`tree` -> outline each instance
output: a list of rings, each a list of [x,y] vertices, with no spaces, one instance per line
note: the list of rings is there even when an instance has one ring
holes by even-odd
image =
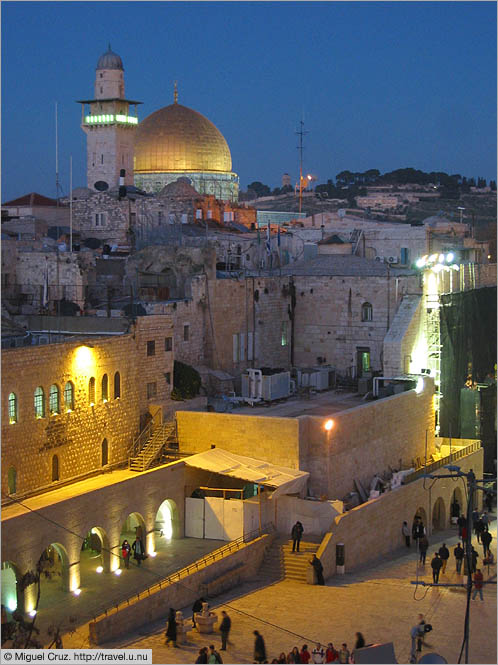
[[[497,191],[497,185],[496,181],[492,180],[490,180],[489,186],[492,191]]]
[[[257,197],[269,196],[272,193],[269,187],[259,181],[255,181],[249,185],[248,184],[248,188],[256,193]]]

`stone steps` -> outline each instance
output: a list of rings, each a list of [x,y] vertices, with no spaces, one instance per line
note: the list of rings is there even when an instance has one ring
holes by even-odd
[[[274,579],[288,579],[306,583],[311,555],[317,551],[319,544],[301,540],[299,552],[292,552],[292,541],[280,539],[275,541],[272,546],[265,554],[262,566],[260,570],[260,574],[271,577]]]

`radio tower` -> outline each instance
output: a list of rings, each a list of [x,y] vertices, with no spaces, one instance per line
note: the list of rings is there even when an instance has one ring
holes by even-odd
[[[296,133],[299,137],[299,144],[297,148],[299,152],[299,160],[300,164],[299,173],[299,211],[301,214],[302,206],[302,201],[303,179],[303,153],[304,147],[303,142],[304,136],[309,133],[304,130],[304,122],[301,118],[300,124],[300,128]]]

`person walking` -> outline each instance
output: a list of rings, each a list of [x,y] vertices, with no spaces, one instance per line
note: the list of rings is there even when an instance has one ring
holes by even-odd
[[[484,531],[488,531],[489,529],[489,517],[487,512],[485,511],[484,511],[481,517],[481,519],[484,525]]]
[[[483,595],[482,591],[483,583],[483,576],[481,570],[477,569],[474,575],[473,580],[474,590],[472,594],[472,601],[476,598],[477,593],[479,593],[481,601],[483,601]]]
[[[414,626],[412,628],[410,633],[411,637],[411,646],[410,663],[416,663],[416,651],[422,651],[423,640],[425,633],[425,622],[423,614],[418,614],[418,623]]]
[[[300,663],[305,664],[309,663],[311,659],[311,655],[306,644],[304,644],[299,655],[300,657]]]
[[[424,534],[419,538],[418,542],[419,554],[420,552],[419,562],[423,565],[425,565],[427,552],[429,545],[429,543],[426,535]]]
[[[317,580],[317,585],[324,585],[323,566],[319,558],[314,553],[312,558],[309,562],[314,569],[316,574]]]
[[[215,649],[214,645],[210,645],[209,648],[208,661],[206,662],[211,663],[223,665],[223,661],[220,655]]]
[[[406,547],[410,548],[410,536],[411,534],[407,521],[404,521],[402,527],[402,534],[405,539],[405,541]]]
[[[144,547],[143,542],[139,536],[137,535],[132,547],[134,559],[137,561],[137,565],[140,566],[143,559],[145,559],[145,551]]]
[[[349,663],[350,657],[350,652],[347,647],[347,643],[343,643],[339,652],[339,663]]]
[[[458,528],[458,532],[459,538],[462,538],[462,530],[466,525],[466,518],[462,513],[458,518],[457,522]]]
[[[482,517],[480,517],[475,524],[474,527],[478,543],[480,543],[482,535],[485,530],[485,525],[482,519]]]
[[[419,516],[415,516],[414,521],[412,525],[412,537],[415,542],[422,537],[425,533],[425,529],[422,521]]]
[[[472,573],[475,573],[476,571],[477,564],[477,560],[479,556],[477,552],[473,546],[471,546],[471,551]]]
[[[231,627],[231,620],[226,611],[222,610],[221,614],[222,616],[222,620],[220,624],[220,631],[221,635],[222,645],[220,650],[226,650],[226,646],[228,641],[229,634]]]
[[[442,562],[442,567],[441,571],[444,575],[445,573],[446,568],[450,554],[450,553],[445,543],[443,543],[438,552]]]
[[[335,648],[332,642],[329,642],[325,653],[325,663],[331,663],[338,662],[339,657],[339,653]]]
[[[320,643],[317,643],[315,647],[312,652],[312,661],[313,663],[317,663],[319,664],[324,663],[325,657],[325,652],[323,648]]]
[[[202,611],[202,607],[205,600],[203,597],[201,597],[195,601],[192,607],[192,616],[193,628],[196,628],[195,614],[200,612]]]
[[[436,584],[439,582],[439,576],[442,565],[442,561],[439,555],[439,551],[434,554],[434,557],[431,562],[431,566],[433,573],[433,583]]]
[[[131,553],[131,547],[128,541],[125,539],[122,544],[122,555],[124,562],[125,568],[129,568],[130,559]]]
[[[456,569],[457,575],[461,573],[462,564],[464,556],[464,551],[459,542],[458,543],[457,545],[454,549],[454,554],[456,562]]]
[[[493,538],[491,532],[485,530],[482,534],[481,539],[483,547],[483,557],[486,558],[490,551],[490,545]]]
[[[256,630],[254,630],[253,633],[255,635],[254,652],[254,659],[256,663],[262,663],[266,660],[266,650],[264,640],[261,634]]]
[[[304,531],[304,527],[300,521],[296,521],[296,522],[292,528],[291,533],[291,537],[293,541],[292,552],[299,551],[299,547],[302,536]]]
[[[175,614],[175,610],[172,608],[170,608],[167,622],[166,639],[165,644],[168,645],[170,641],[173,643],[173,647],[177,647],[176,641],[177,639],[177,626]]]

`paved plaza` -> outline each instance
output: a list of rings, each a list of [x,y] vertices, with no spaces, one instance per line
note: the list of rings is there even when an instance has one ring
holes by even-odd
[[[410,656],[410,629],[416,622],[418,613],[423,613],[427,622],[434,625],[422,654],[434,651],[444,656],[449,663],[457,663],[462,641],[466,598],[463,588],[413,586],[410,582],[419,576],[419,580],[431,582],[430,555],[444,540],[450,548],[451,556],[446,573],[439,578],[441,583],[460,582],[464,579],[456,574],[452,550],[458,539],[454,530],[433,534],[426,567],[418,567],[415,550],[401,549],[388,558],[364,569],[330,578],[324,587],[306,585],[291,581],[269,582],[264,579],[245,584],[214,599],[211,606],[217,612],[224,608],[233,619],[228,650],[223,653],[224,663],[253,663],[253,629],[259,630],[266,642],[268,663],[283,651],[287,653],[296,645],[333,642],[336,647],[345,641],[352,648],[356,631],[362,632],[367,643],[393,641],[398,663],[408,663]],[[164,645],[164,621],[139,627],[137,631],[101,646],[108,648],[152,648],[154,663],[194,663],[200,647],[214,643],[218,649],[221,644],[219,633],[203,636],[194,631],[188,633],[188,643],[176,649]],[[489,584],[484,586],[484,602],[477,599],[471,602],[469,663],[497,663],[496,584]],[[88,626],[83,626],[64,638],[64,647],[88,648]],[[496,567],[483,570],[485,578],[496,581]],[[496,554],[496,521],[491,528],[493,535],[492,551]],[[474,539],[474,544],[482,561],[482,547]],[[191,616],[189,607],[183,609],[185,618]],[[165,606],[164,618],[169,610]]]

